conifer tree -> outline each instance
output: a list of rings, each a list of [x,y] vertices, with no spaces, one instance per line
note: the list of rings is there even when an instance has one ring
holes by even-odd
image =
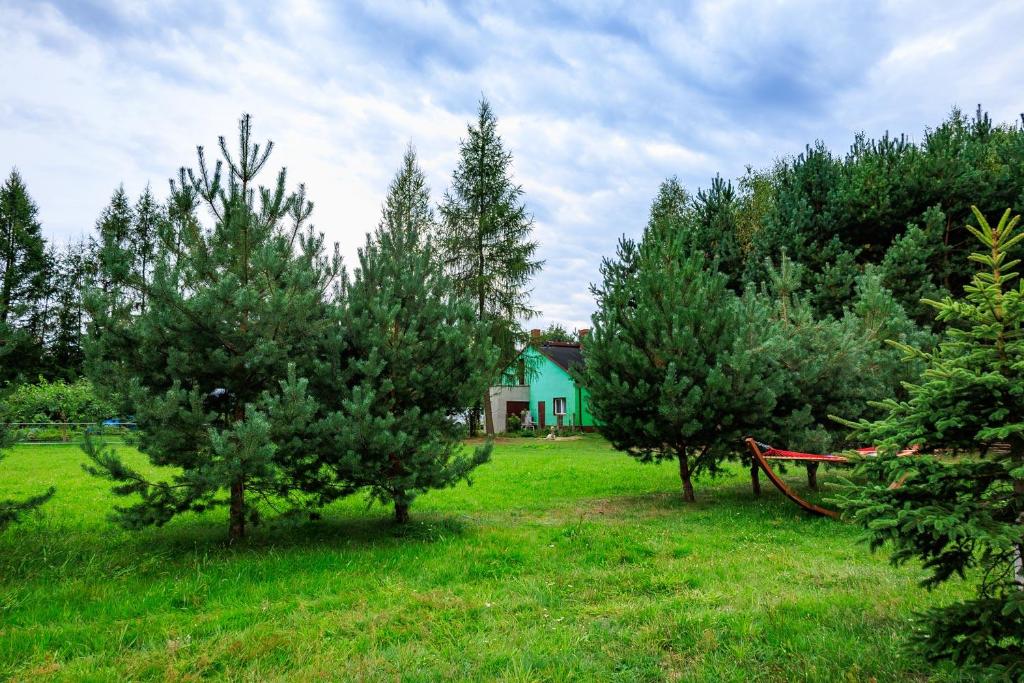
[[[848,440],[848,429],[831,419],[830,415],[845,414],[857,419],[878,415],[867,403],[899,391],[901,381],[911,379],[915,368],[901,361],[900,353],[886,344],[885,339],[895,339],[919,348],[927,337],[914,326],[889,292],[882,287],[878,274],[871,270],[858,280],[855,303],[840,320],[828,315],[818,316],[807,302],[801,283],[803,268],[784,256],[778,266],[765,262],[766,283],[762,293],[768,307],[770,323],[762,327],[760,360],[774,376],[769,382],[776,394],[776,401],[769,418],[757,429],[762,438],[791,449],[808,452],[829,453],[852,445]],[[817,463],[809,463],[807,467],[809,485],[816,489]]]
[[[700,190],[693,201],[691,237],[693,248],[702,250],[715,262],[719,271],[726,275],[729,287],[735,291],[741,291],[744,272],[744,259],[739,239],[740,235],[739,218],[740,204],[731,183],[716,175],[709,188]]]
[[[303,406],[315,399],[302,395],[303,379],[323,374],[323,345],[337,336],[337,317],[327,295],[340,269],[339,261],[324,256],[323,238],[306,225],[312,209],[302,188],[288,193],[284,168],[268,188],[256,182],[270,155],[272,143],[260,146],[251,139],[251,118],[245,114],[240,121],[238,153],[232,154],[223,136],[220,140],[221,159],[211,169],[202,146],[198,150],[198,170],[182,171],[172,186],[173,220],[161,222],[150,277],[145,274],[134,250],[121,246],[114,231],[105,232],[103,267],[109,288],[98,288],[90,302],[93,330],[100,332],[89,344],[90,370],[95,382],[124,390],[126,410],[132,410],[141,429],[139,448],[154,464],[179,468],[169,479],[153,480],[124,464],[114,453],[87,443],[93,472],[116,481],[115,493],[142,498],[117,510],[119,522],[131,528],[167,523],[175,514],[228,505],[230,539],[243,537],[247,521],[258,518],[253,499],[293,494],[304,480],[295,472],[309,463],[292,457],[310,437],[297,427],[283,394]],[[201,203],[209,210],[212,226],[205,229],[191,212]],[[123,301],[140,301],[145,294],[146,307],[126,317]],[[116,229],[132,227],[121,221]]]
[[[714,472],[721,459],[736,455],[741,436],[753,426],[762,423],[774,403],[774,394],[757,359],[763,321],[726,286],[726,277],[707,265],[702,255],[687,253],[688,235],[675,220],[661,220],[660,199],[655,202],[651,220],[640,243],[622,238],[615,259],[605,259],[602,265],[603,284],[592,288],[599,308],[593,318],[594,329],[584,349],[586,365],[580,380],[590,389],[591,410],[601,425],[600,430],[613,444],[643,462],[677,460],[685,500],[694,501],[693,477],[702,471]]]
[[[406,523],[410,505],[417,493],[453,485],[490,457],[491,443],[463,452],[464,429],[455,421],[456,414],[488,388],[489,378],[486,368],[494,366],[493,348],[468,299],[462,294],[452,295],[452,284],[434,255],[431,231],[434,221],[427,185],[410,146],[389,189],[379,225],[359,253],[359,266],[347,291],[343,326],[346,331],[338,409],[325,432],[334,435],[327,447],[329,466],[335,470],[340,486],[367,487],[374,498],[394,506],[395,520]]]
[[[529,304],[529,281],[542,268],[542,262],[534,258],[538,244],[531,240],[533,221],[522,200],[523,189],[513,182],[511,174],[512,155],[505,150],[497,131],[497,121],[486,99],[481,99],[476,123],[469,125],[467,138],[460,143],[460,159],[441,207],[442,224],[439,247],[457,292],[472,299],[479,320],[487,323],[489,337],[497,344],[499,351],[495,366],[489,369],[492,382],[511,363],[526,339],[519,322],[536,314]],[[485,391],[482,397],[487,435],[495,433],[489,397]]]
[[[0,534],[4,531],[7,527],[16,522],[26,514],[38,508],[50,499],[56,490],[52,487],[47,492],[22,499],[10,499],[0,500]],[[0,462],[4,456],[4,450],[14,442],[14,433],[10,431],[4,423],[0,422]]]
[[[1024,401],[1024,286],[1019,277],[1019,260],[1008,256],[1024,238],[1018,230],[1019,215],[1011,220],[1009,209],[993,227],[975,206],[976,226],[966,227],[984,247],[969,258],[980,266],[961,297],[929,301],[946,327],[941,343],[928,353],[900,344],[907,356],[927,366],[919,382],[907,385],[906,400],[889,399],[879,404],[886,414],[879,420],[852,423],[859,438],[883,444],[880,457],[863,460],[858,469],[869,482],[883,482],[848,489],[841,498],[846,516],[865,526],[873,549],[891,542],[895,564],[919,558],[930,573],[923,583],[930,587],[974,569],[979,581],[975,598],[931,610],[916,642],[930,659],[952,659],[958,666],[985,669],[993,676],[1015,681],[1024,675]],[[950,462],[931,455],[896,457],[895,449],[917,444],[926,455],[943,448],[966,452],[968,457]],[[902,485],[886,487],[893,480]]]
[[[137,307],[144,312],[146,307],[146,291],[151,281],[154,255],[156,250],[156,241],[161,222],[164,218],[164,209],[153,196],[148,185],[135,204],[129,248],[133,256],[133,270],[137,273],[144,286],[139,289]]]
[[[93,266],[89,261],[90,255],[85,241],[67,245],[57,256],[53,279],[53,294],[52,319],[53,336],[48,349],[49,363],[55,377],[73,380],[83,373],[84,353],[84,335],[87,319],[84,305],[83,292],[91,286]]]
[[[46,298],[48,267],[46,247],[38,217],[38,209],[28,193],[27,187],[17,170],[13,170],[0,189],[0,356],[4,359],[0,366],[0,383],[39,374],[42,362],[42,324],[41,307]]]

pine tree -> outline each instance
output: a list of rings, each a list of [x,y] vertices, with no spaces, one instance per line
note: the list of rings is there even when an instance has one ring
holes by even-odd
[[[0,189],[0,359],[0,383],[38,375],[42,368],[42,309],[46,296],[48,265],[46,245],[38,218],[38,208],[29,195],[25,183],[17,170],[13,170]]]
[[[146,298],[146,291],[152,279],[153,261],[156,249],[156,241],[162,222],[165,218],[164,210],[153,196],[148,186],[136,202],[133,213],[134,218],[131,231],[129,248],[133,257],[133,270],[137,273],[144,286],[140,288],[137,305],[140,311],[145,311],[147,303]]]
[[[739,239],[740,235],[739,215],[740,203],[731,183],[716,175],[708,189],[699,190],[693,202],[691,237],[693,248],[703,250],[716,264],[719,271],[726,275],[728,287],[736,291],[741,291],[744,272],[744,256]]]
[[[57,256],[53,282],[53,296],[52,319],[53,335],[48,350],[49,363],[55,377],[72,380],[82,375],[84,360],[84,334],[87,321],[83,293],[91,284],[92,265],[89,261],[90,254],[85,241],[67,245]]]
[[[315,400],[301,393],[305,378],[324,374],[324,345],[338,335],[337,317],[327,296],[341,265],[323,254],[323,238],[305,226],[312,210],[301,185],[297,192],[287,193],[284,168],[269,188],[256,183],[273,147],[252,142],[250,116],[244,115],[240,122],[238,154],[232,155],[223,136],[219,143],[223,159],[210,168],[202,146],[198,150],[199,170],[182,171],[172,184],[172,220],[161,222],[150,277],[144,272],[135,252],[119,243],[119,230],[132,228],[123,221],[104,233],[104,284],[89,301],[94,335],[88,349],[90,371],[96,382],[124,391],[125,409],[133,411],[141,429],[139,448],[156,465],[177,467],[170,479],[152,480],[127,466],[111,451],[87,444],[93,472],[118,482],[115,493],[142,498],[130,506],[118,508],[118,521],[130,528],[166,523],[176,514],[228,505],[230,539],[243,537],[247,520],[259,518],[252,499],[291,495],[305,482],[307,461],[293,456],[311,436],[298,430],[285,394],[301,406]],[[191,212],[200,202],[210,211],[212,227],[205,229]],[[141,301],[145,294],[146,307],[125,316],[125,302]]]
[[[499,352],[495,365],[488,370],[493,381],[511,363],[526,340],[519,322],[537,314],[529,305],[529,284],[531,277],[541,269],[542,262],[534,258],[538,244],[531,240],[533,221],[522,201],[523,191],[511,178],[512,155],[505,150],[497,131],[497,121],[486,99],[481,99],[476,123],[468,126],[468,137],[460,143],[460,159],[441,208],[442,224],[439,247],[457,292],[472,299],[479,320],[487,323],[489,336],[498,346]],[[487,434],[494,434],[494,427],[489,398],[485,391],[482,399]]]
[[[901,354],[886,344],[885,339],[896,339],[919,348],[928,338],[915,327],[892,296],[881,284],[878,274],[870,270],[858,280],[856,297],[851,307],[840,320],[828,315],[818,316],[806,300],[807,291],[802,287],[803,268],[784,256],[778,266],[769,262],[765,263],[766,283],[761,296],[766,302],[770,324],[762,325],[762,348],[759,358],[773,378],[765,380],[775,390],[776,402],[769,417],[757,430],[761,438],[794,450],[819,453],[830,453],[853,445],[848,440],[848,429],[831,419],[830,415],[845,414],[857,419],[878,416],[868,403],[899,391],[902,382],[914,377],[912,366],[901,362]],[[807,464],[808,480],[811,487],[816,488],[817,463]]]
[[[988,673],[1014,681],[1024,675],[1024,417],[1024,284],[1019,280],[1018,260],[1007,256],[1024,238],[1008,209],[994,227],[974,208],[978,226],[966,226],[985,248],[969,258],[980,267],[960,298],[929,301],[946,327],[941,344],[929,353],[904,344],[897,345],[911,358],[927,366],[918,383],[908,384],[906,400],[889,399],[880,404],[886,414],[879,420],[853,423],[858,438],[883,443],[882,456],[865,460],[858,469],[872,484],[848,489],[841,498],[847,516],[866,527],[873,549],[891,542],[895,564],[919,558],[930,573],[923,584],[933,586],[974,569],[980,580],[975,598],[930,611],[916,643],[930,659],[952,659],[958,666],[989,669]],[[926,454],[943,448],[966,452],[966,458],[952,462],[933,456],[895,457],[896,448],[918,444]],[[900,487],[886,487],[889,481],[900,481]]]
[[[26,514],[37,509],[51,498],[56,491],[52,486],[47,492],[23,499],[12,499],[0,500],[0,534],[4,531],[7,527],[16,522]],[[12,445],[15,436],[4,423],[0,421],[0,461],[2,461],[5,449]]]
[[[410,504],[418,493],[447,486],[467,478],[471,470],[490,458],[490,443],[465,453],[461,440],[465,433],[453,417],[488,387],[489,377],[484,368],[493,367],[493,348],[465,295],[452,295],[452,284],[434,255],[430,231],[434,223],[426,182],[410,147],[390,187],[379,226],[359,252],[359,267],[348,290],[344,318],[345,339],[343,379],[334,426],[325,430],[334,436],[327,448],[329,464],[342,486],[367,487],[374,498],[393,506],[397,522],[408,521]]]
[[[591,409],[601,425],[600,430],[615,446],[643,462],[678,460],[684,500],[694,501],[692,478],[703,470],[714,472],[722,459],[736,455],[741,437],[754,425],[761,423],[775,401],[758,358],[762,323],[726,285],[726,277],[707,265],[702,255],[687,253],[688,235],[675,220],[659,221],[661,202],[656,200],[651,220],[640,244],[626,238],[620,241],[616,259],[605,259],[601,267],[603,283],[593,289],[598,306],[592,333],[584,349],[586,365],[580,379],[590,390]]]

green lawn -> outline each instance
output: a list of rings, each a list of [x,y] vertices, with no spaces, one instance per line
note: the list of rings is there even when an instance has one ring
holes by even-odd
[[[320,522],[272,523],[255,529],[242,547],[224,547],[225,512],[183,517],[164,528],[128,533],[105,521],[112,502],[106,483],[84,474],[76,447],[18,446],[0,465],[0,496],[39,491],[54,482],[59,492],[38,517],[0,536],[0,679],[110,680],[227,678],[241,680],[623,680],[777,681],[955,680],[955,676],[901,654],[913,610],[950,600],[967,589],[959,584],[930,594],[918,588],[919,568],[894,569],[859,543],[856,527],[803,514],[769,485],[762,500],[751,498],[747,474],[737,468],[721,479],[698,482],[698,503],[687,507],[680,500],[676,467],[640,465],[596,438],[556,443],[525,439],[497,445],[492,463],[479,468],[474,484],[423,496],[413,506],[413,523],[401,533],[390,521],[388,510],[354,499],[331,508]]]

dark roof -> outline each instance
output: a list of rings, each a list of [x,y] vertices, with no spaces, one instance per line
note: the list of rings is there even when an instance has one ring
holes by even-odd
[[[585,365],[580,345],[576,343],[548,341],[538,347],[538,351],[554,362],[557,365],[567,372],[574,366],[580,366],[581,367]]]

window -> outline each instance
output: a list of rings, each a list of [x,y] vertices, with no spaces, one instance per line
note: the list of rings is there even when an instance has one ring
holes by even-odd
[[[566,415],[566,398],[562,397],[560,398],[554,398],[552,402],[553,408],[553,413],[556,415]]]

